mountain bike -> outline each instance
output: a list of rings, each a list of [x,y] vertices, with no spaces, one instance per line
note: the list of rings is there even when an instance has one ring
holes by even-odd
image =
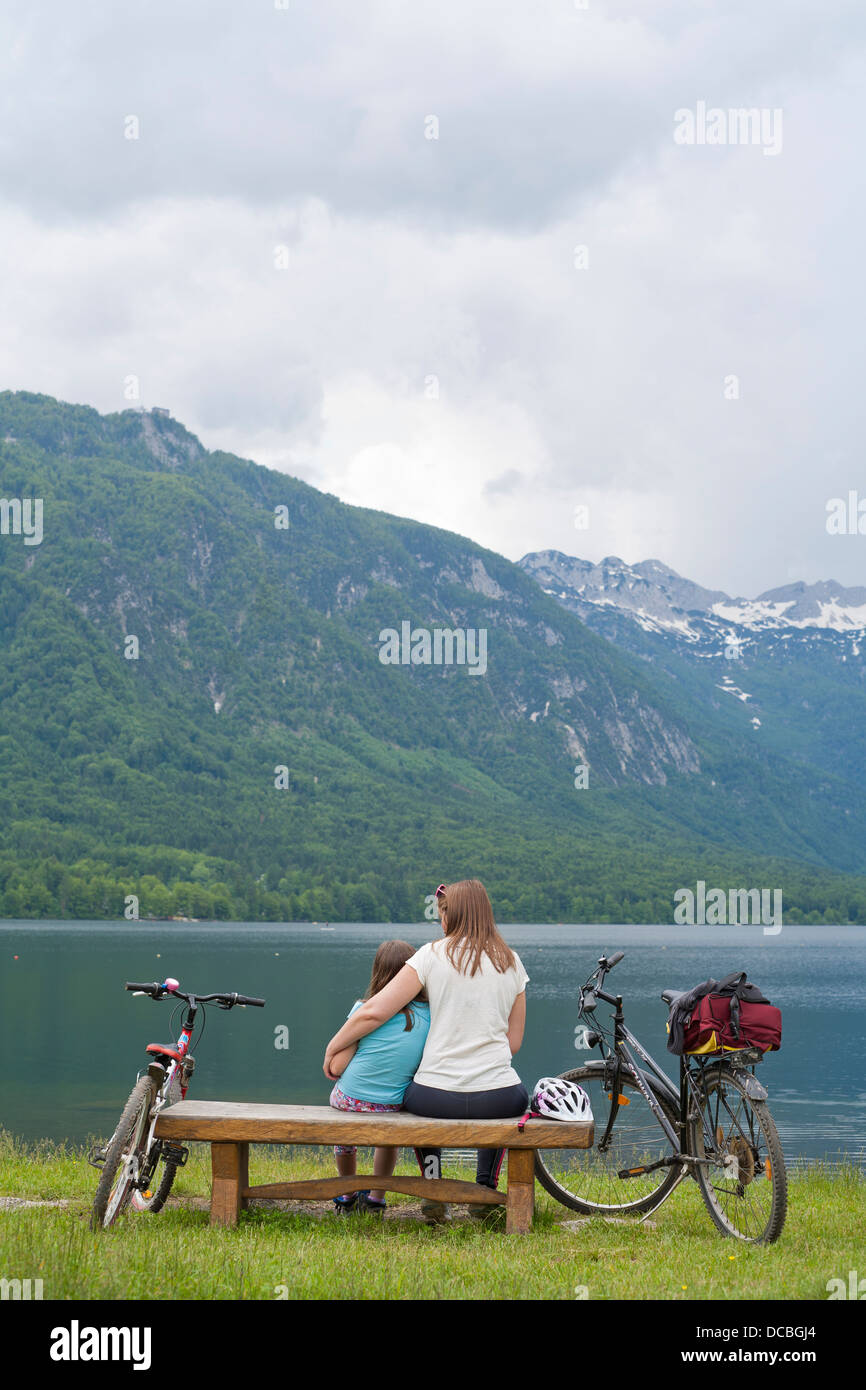
[[[580,992],[576,1047],[598,1048],[602,1057],[560,1074],[588,1091],[595,1124],[594,1148],[582,1151],[538,1150],[535,1173],[543,1187],[563,1205],[585,1214],[635,1214],[646,1220],[688,1176],[696,1180],[713,1222],[721,1233],[757,1245],[777,1241],[784,1226],[787,1204],[787,1177],[780,1139],[767,1106],[767,1091],[754,1073],[764,1054],[754,1046],[712,1055],[688,1055],[680,1057],[679,1084],[675,1085],[624,1023],[622,996],[604,992],[605,977],[625,955],[621,950],[602,958]],[[613,1015],[603,1022],[595,1015],[600,1001],[613,1007]],[[663,990],[660,998],[670,1007],[681,991]]]
[[[204,1006],[210,1002],[225,1010],[238,1006],[264,1007],[265,1000],[232,993],[195,994],[181,991],[177,980],[169,978],[162,983],[126,983],[125,990],[157,1000],[171,998],[187,1004],[180,1034],[175,1045],[152,1043],[145,1049],[150,1058],[145,1074],[140,1073],[110,1140],[91,1149],[87,1160],[101,1172],[93,1204],[91,1220],[92,1229],[108,1229],[126,1207],[157,1214],[164,1206],[177,1172],[187,1161],[188,1149],[170,1141],[156,1138],[154,1132],[159,1111],[185,1097],[196,1065],[189,1051],[199,1010],[203,1011],[200,1041],[204,1031]]]

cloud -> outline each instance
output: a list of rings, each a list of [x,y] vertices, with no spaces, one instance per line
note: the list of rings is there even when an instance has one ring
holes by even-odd
[[[859,484],[862,429],[859,132],[863,122],[864,20],[845,0],[823,9],[821,26],[800,0],[764,5],[670,3],[652,7],[494,4],[412,6],[293,1],[287,11],[194,1],[179,9],[156,0],[145,9],[9,5],[0,23],[0,77],[15,133],[0,141],[0,290],[13,333],[0,346],[2,384],[123,410],[130,377],[138,380],[144,405],[166,405],[206,443],[285,469],[350,501],[451,527],[513,557],[548,546],[587,556],[659,557],[698,582],[751,594],[796,577],[863,581],[859,548],[825,534],[825,500]],[[763,104],[784,110],[783,153],[766,159],[759,148],[675,145],[674,112],[702,100],[722,107]],[[140,139],[124,140],[123,119],[138,114]],[[575,530],[575,507],[589,507],[589,527]],[[438,116],[439,139],[425,139],[427,116]]]

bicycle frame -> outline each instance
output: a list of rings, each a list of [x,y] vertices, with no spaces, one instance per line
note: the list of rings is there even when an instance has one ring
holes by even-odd
[[[671,1145],[673,1153],[655,1163],[620,1173],[621,1177],[633,1176],[664,1166],[683,1166],[683,1175],[697,1166],[711,1164],[716,1156],[717,1144],[715,1132],[702,1102],[706,1089],[704,1078],[708,1069],[713,1068],[718,1076],[740,1071],[750,1094],[757,1099],[766,1099],[766,1090],[742,1065],[760,1060],[761,1054],[749,1048],[738,1063],[731,1059],[680,1057],[679,1088],[625,1024],[621,996],[609,996],[601,988],[585,989],[581,991],[580,1017],[584,1018],[594,1012],[599,999],[614,1006],[612,1044],[600,1027],[593,1027],[605,1067],[605,1088],[609,1083],[610,1109],[604,1131],[597,1147],[603,1153],[609,1147],[620,1106],[621,1079],[624,1074],[634,1081]],[[700,1116],[704,1141],[704,1156],[689,1151],[689,1119]],[[651,1077],[679,1114],[677,1126],[672,1125],[654,1092]],[[636,1057],[641,1059],[646,1069],[642,1068]],[[587,1007],[587,993],[591,1001]]]
[[[604,1061],[606,1087],[610,1068],[610,1109],[603,1135],[597,1146],[602,1153],[609,1147],[615,1121],[620,1109],[621,1079],[624,1070],[638,1087],[656,1119],[672,1146],[673,1152],[671,1159],[663,1161],[673,1163],[686,1156],[680,1154],[681,1138],[671,1124],[653,1092],[647,1073],[643,1071],[634,1054],[639,1055],[673,1105],[681,1110],[681,1090],[677,1091],[670,1079],[625,1024],[621,996],[611,997],[596,989],[592,997],[613,1004],[615,1008],[613,1019],[614,1030],[612,1048],[601,1032],[597,1032],[597,1041]],[[583,990],[581,996],[581,1017],[584,1013]]]
[[[646,1074],[637,1063],[631,1049],[635,1050],[646,1064],[674,1105],[680,1107],[681,1096],[667,1075],[628,1028],[622,1023],[620,1036],[617,1042],[617,1057],[625,1059],[628,1073],[636,1083],[675,1150],[679,1148],[681,1141],[654,1095]],[[605,1134],[605,1140],[609,1137],[612,1121],[620,1107],[612,1086],[613,1101],[611,1107],[611,1119]]]
[[[154,1131],[159,1114],[170,1102],[173,1086],[177,1077],[181,1100],[185,1098],[189,1086],[181,1080],[182,1059],[187,1058],[199,1005],[193,996],[188,1002],[188,1009],[174,1049],[179,1057],[170,1057],[169,1065],[164,1069],[164,1077],[159,1084],[150,1115],[145,1150],[149,1161],[153,1155],[154,1161],[147,1164],[148,1168],[153,1169],[160,1153],[153,1154]],[[147,1069],[154,1080],[158,1081],[150,1067],[162,1065],[157,1060],[160,1056],[169,1057],[159,1044],[149,1044],[147,1050],[153,1058]],[[140,1184],[143,1176],[148,1177],[152,1174],[138,1175],[136,1186]]]

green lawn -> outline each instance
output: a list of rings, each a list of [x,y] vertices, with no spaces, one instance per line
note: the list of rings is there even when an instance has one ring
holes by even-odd
[[[413,1199],[390,1195],[389,1218],[335,1216],[328,1205],[294,1211],[260,1208],[243,1214],[238,1230],[210,1229],[207,1211],[194,1203],[210,1193],[207,1146],[195,1145],[174,1189],[182,1202],[157,1216],[130,1214],[109,1232],[92,1233],[87,1220],[97,1176],[79,1152],[48,1145],[24,1146],[0,1134],[0,1196],[66,1201],[70,1205],[0,1210],[0,1274],[7,1278],[42,1279],[44,1299],[352,1299],[560,1299],[827,1299],[827,1280],[866,1268],[864,1221],[866,1180],[854,1170],[828,1172],[817,1168],[790,1180],[788,1220],[780,1242],[770,1247],[749,1247],[717,1235],[694,1183],[683,1184],[647,1226],[591,1220],[574,1231],[561,1225],[574,1217],[537,1187],[536,1225],[528,1236],[507,1236],[502,1229],[480,1229],[457,1208],[451,1228],[428,1228],[415,1219]],[[256,1183],[332,1172],[320,1152],[251,1149],[251,1178]]]

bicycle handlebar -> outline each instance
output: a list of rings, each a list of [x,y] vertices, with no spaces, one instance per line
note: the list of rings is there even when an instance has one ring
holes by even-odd
[[[266,1000],[235,993],[215,993],[206,995],[190,994],[176,988],[166,989],[165,985],[157,982],[142,983],[128,982],[124,985],[127,991],[147,994],[154,999],[169,997],[182,999],[188,1002],[193,999],[198,1003],[215,1002],[226,1008],[242,1006],[265,1007]]]
[[[589,1014],[595,1011],[599,1000],[606,1002],[618,1008],[618,999],[605,993],[603,987],[606,976],[624,957],[624,952],[620,950],[613,953],[609,958],[603,955],[598,962],[598,966],[581,990],[581,1004],[582,1012]]]

